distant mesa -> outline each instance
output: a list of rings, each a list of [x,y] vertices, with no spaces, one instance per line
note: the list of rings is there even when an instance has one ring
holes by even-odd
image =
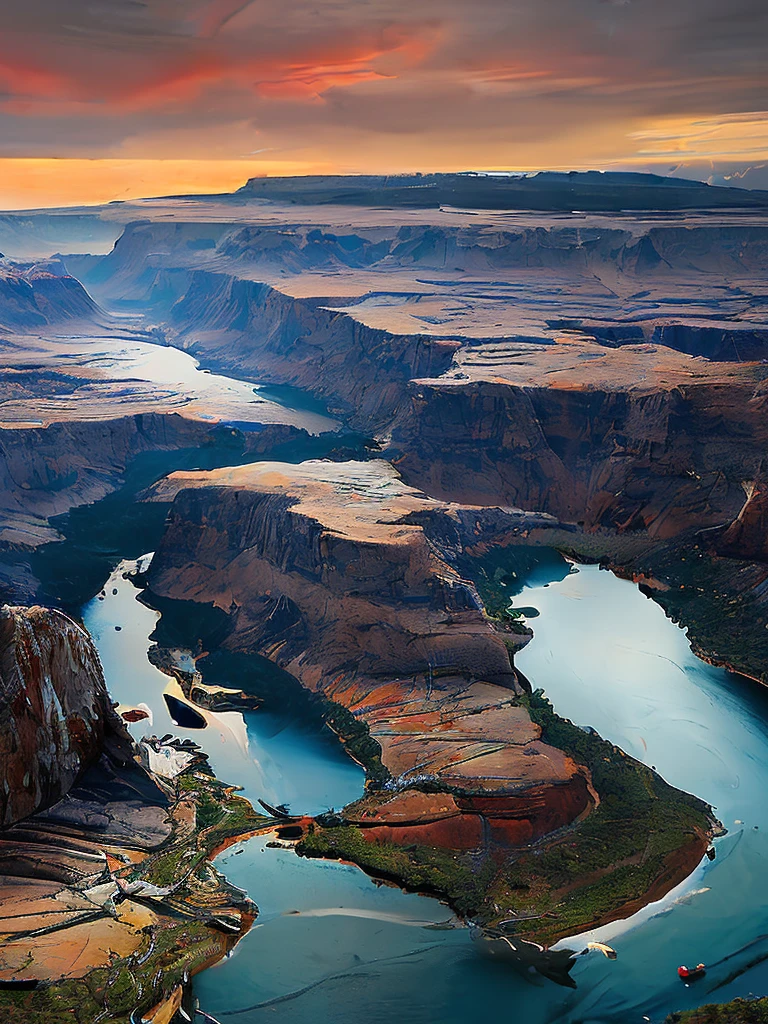
[[[464,208],[529,210],[613,212],[640,210],[676,211],[689,209],[768,208],[768,192],[710,185],[703,182],[634,172],[544,172],[532,174],[511,174],[472,172],[445,174],[314,176],[250,179],[234,196],[246,198],[259,198],[303,204],[332,204],[398,207],[427,207],[452,206]]]

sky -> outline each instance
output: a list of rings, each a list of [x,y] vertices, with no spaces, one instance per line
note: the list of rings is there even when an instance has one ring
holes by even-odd
[[[254,175],[458,170],[639,169],[753,187],[768,187],[768,2],[759,0],[313,0],[0,0],[0,208],[14,208],[92,202],[160,194],[230,190]]]

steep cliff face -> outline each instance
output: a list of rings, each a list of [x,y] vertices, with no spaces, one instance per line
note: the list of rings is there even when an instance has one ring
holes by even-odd
[[[120,739],[124,733],[112,709],[96,648],[85,631],[61,612],[38,607],[26,608],[4,606],[0,611],[0,815],[3,828],[50,806],[67,794],[86,767],[98,759],[110,734]]]
[[[485,519],[485,511],[443,505],[403,485],[386,462],[348,463],[261,464],[203,474],[175,474],[158,487],[161,496],[178,490],[165,535],[150,569],[150,589],[160,596],[212,603],[229,613],[232,627],[228,648],[267,655],[297,678],[307,689],[347,709],[365,725],[381,749],[381,761],[389,774],[407,784],[428,778],[476,795],[453,808],[439,837],[446,846],[484,845],[482,820],[499,821],[491,840],[513,845],[565,825],[591,806],[587,773],[558,750],[540,742],[541,733],[517,698],[521,692],[510,662],[507,642],[485,617],[476,591],[438,553],[438,543],[446,552],[448,532],[470,544],[499,532],[513,533],[547,520],[510,511]],[[449,524],[435,544],[427,535],[441,518]],[[511,633],[506,638],[511,647],[527,639]],[[507,818],[515,818],[516,827],[502,825]],[[393,827],[404,825],[395,814]],[[388,820],[383,809],[376,820]]]
[[[191,273],[187,290],[169,312],[170,323],[181,333],[183,345],[195,354],[242,375],[298,386],[322,396],[348,415],[351,423],[369,428],[386,424],[403,396],[405,385],[414,376],[444,372],[460,344],[452,339],[431,338],[419,333],[403,334],[373,329],[345,313],[328,308],[321,300],[296,299],[271,286],[240,279],[234,275],[196,271]]]
[[[257,457],[290,442],[303,443],[307,436],[305,432],[286,424],[269,424],[241,433],[231,428],[214,429],[210,424],[175,414],[141,414],[109,420],[90,420],[56,423],[43,427],[0,427],[0,549],[27,550],[61,538],[48,519],[68,511],[73,507],[98,501],[121,486],[126,469],[140,454],[152,452],[170,452],[194,448],[206,449],[228,444],[233,458],[238,459],[243,451]]]
[[[0,264],[0,329],[13,330],[32,330],[69,321],[93,318],[100,310],[78,280],[70,276],[52,272],[50,268],[34,265],[27,267]]]
[[[106,299],[150,307],[188,349],[223,368],[260,379],[297,385],[321,395],[361,427],[386,432],[391,417],[401,410],[408,380],[444,374],[456,354],[487,342],[512,343],[530,338],[553,340],[561,329],[577,330],[607,346],[654,342],[691,355],[736,362],[764,357],[767,333],[760,319],[761,281],[768,267],[768,228],[734,223],[682,226],[673,222],[650,228],[642,220],[595,218],[570,224],[520,222],[508,227],[489,218],[456,224],[430,222],[428,211],[404,224],[391,215],[349,212],[349,222],[311,218],[280,223],[266,209],[263,222],[249,225],[140,223],[129,226],[111,254],[88,270],[88,285]]]
[[[440,380],[416,381],[411,387],[411,403],[393,431],[393,453],[401,456],[398,466],[407,481],[443,498],[482,503],[498,502],[542,510],[590,529],[604,527],[626,531],[646,530],[651,537],[670,538],[686,530],[721,525],[736,517],[744,502],[743,481],[760,478],[768,436],[765,419],[765,372],[763,366],[708,363],[649,346],[627,346],[610,351],[593,344],[573,341],[551,346],[523,345],[478,349],[459,362],[459,369]]]
[[[177,416],[140,415],[109,421],[85,421],[52,424],[46,427],[0,428],[0,543],[17,547],[34,547],[57,538],[56,532],[47,522],[48,518],[65,512],[73,506],[98,500],[116,488],[128,463],[142,452],[180,448],[204,442],[211,427]]]
[[[685,225],[673,221],[649,228],[645,220],[576,217],[571,225],[545,217],[498,221],[490,214],[452,223],[426,210],[410,216],[348,211],[334,217],[329,211],[314,211],[303,218],[296,210],[289,217],[266,208],[250,210],[251,225],[226,224],[227,210],[221,210],[221,222],[138,222],[127,225],[109,256],[81,264],[88,286],[118,299],[158,304],[180,297],[185,286],[182,270],[207,269],[233,272],[247,281],[257,269],[287,278],[308,272],[375,270],[383,275],[398,268],[507,274],[531,270],[602,276],[607,270],[631,280],[658,277],[670,284],[708,274],[710,287],[722,288],[735,272],[744,276],[743,284],[764,272],[768,261],[768,226],[733,222]],[[640,307],[645,296],[635,293],[630,314]],[[420,281],[421,288],[437,282]],[[80,268],[76,258],[70,265]]]

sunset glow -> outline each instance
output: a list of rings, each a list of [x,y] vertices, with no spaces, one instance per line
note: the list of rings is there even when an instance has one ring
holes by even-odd
[[[537,4],[427,0],[416,6],[397,0],[286,5],[270,0],[161,0],[152,4],[71,2],[31,0],[8,11],[0,44],[0,203],[15,207],[103,201],[144,195],[232,189],[252,175],[502,169],[644,169],[721,181],[768,182],[765,40],[768,35],[768,12],[755,0],[734,0],[725,16],[716,0],[637,1],[633,0],[545,0]]]

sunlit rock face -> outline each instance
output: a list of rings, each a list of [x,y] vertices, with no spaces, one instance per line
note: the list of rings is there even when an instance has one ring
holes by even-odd
[[[231,628],[227,648],[267,656],[298,679],[307,690],[346,709],[377,743],[385,770],[405,785],[428,780],[472,796],[447,802],[425,795],[419,807],[387,805],[364,818],[372,839],[395,835],[406,842],[416,829],[433,844],[461,850],[489,843],[514,847],[566,825],[591,806],[588,771],[541,739],[541,731],[519,700],[521,689],[508,652],[528,637],[498,632],[487,618],[474,586],[460,575],[450,560],[464,547],[555,521],[512,509],[479,509],[439,502],[404,484],[390,465],[378,460],[366,463],[262,463],[207,473],[176,473],[157,486],[157,496],[166,500],[177,491],[166,532],[149,569],[150,587],[158,596],[213,604],[228,614]]]
[[[566,334],[549,344],[499,343],[480,346],[459,356],[455,370],[438,378],[412,382],[409,402],[393,432],[393,453],[402,455],[398,466],[405,479],[442,498],[480,503],[499,502],[540,509],[591,529],[644,530],[653,538],[671,538],[690,528],[708,528],[732,521],[744,503],[744,481],[760,479],[768,436],[764,416],[767,369],[761,364],[717,363],[649,344],[608,347]]]
[[[0,611],[0,824],[5,827],[53,804],[67,794],[85,768],[99,757],[109,734],[122,735],[122,729],[112,709],[97,652],[88,634],[63,613],[40,607],[25,608],[4,606]]]

